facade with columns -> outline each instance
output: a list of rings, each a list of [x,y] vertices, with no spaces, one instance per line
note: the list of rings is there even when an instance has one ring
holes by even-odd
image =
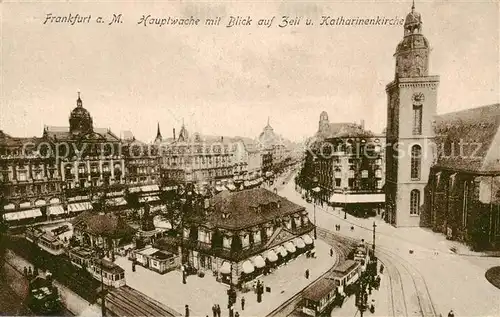
[[[75,106],[69,117],[69,126],[45,126],[42,137],[24,138],[15,138],[0,130],[0,152],[1,204],[6,221],[22,224],[59,216],[70,216],[93,208],[91,204],[104,195],[110,206],[127,206],[124,198],[125,188],[135,186],[148,195],[157,192],[160,179],[157,148],[145,144],[135,140],[123,140],[107,128],[94,128],[92,116],[83,106],[83,102],[79,94]],[[140,153],[134,153],[138,148]]]
[[[439,77],[430,75],[429,63],[430,53],[430,44],[423,34],[421,17],[412,5],[411,11],[407,16],[405,21],[403,38],[396,48],[395,56],[396,62],[394,80],[386,86],[388,105],[387,103],[386,157],[386,200],[387,221],[396,226],[419,226],[421,209],[424,204],[424,188],[427,183],[431,166],[435,155],[432,151],[432,144],[434,137],[434,131],[432,125],[432,120],[436,114]]]
[[[5,213],[9,213],[10,215],[7,220],[21,222],[31,222],[42,218],[48,214],[58,215],[64,212],[62,208],[63,194],[60,170],[53,159],[40,156],[35,150],[41,142],[38,138],[15,138],[0,130],[0,191],[1,207]]]

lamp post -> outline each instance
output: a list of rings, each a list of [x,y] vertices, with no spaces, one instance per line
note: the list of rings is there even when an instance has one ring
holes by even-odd
[[[313,205],[314,229],[314,239],[317,239],[317,235],[316,220],[316,197],[313,197]],[[318,193],[320,190],[320,188],[316,186],[318,182],[318,181],[317,177],[314,177],[312,181],[313,181],[313,186],[314,186],[312,190],[313,192]]]
[[[373,241],[372,245],[373,255],[375,255],[375,243],[376,227],[377,227],[375,221],[373,221]]]
[[[344,200],[344,219],[347,219],[347,188],[345,187],[343,188]]]

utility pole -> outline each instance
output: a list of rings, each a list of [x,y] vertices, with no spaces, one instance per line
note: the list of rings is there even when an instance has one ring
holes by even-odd
[[[373,254],[375,257],[375,242],[376,230],[376,226],[377,228],[375,221],[373,223],[373,241],[372,246]]]

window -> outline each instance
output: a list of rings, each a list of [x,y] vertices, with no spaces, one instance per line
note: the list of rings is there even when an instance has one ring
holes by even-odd
[[[368,178],[368,170],[362,170],[362,178]]]
[[[468,184],[466,181],[464,184],[463,203],[462,220],[462,222],[464,229],[467,225],[467,217],[468,199]]]
[[[411,179],[414,180],[418,180],[420,179],[421,165],[421,147],[418,145],[413,145],[411,149]]]
[[[349,170],[348,174],[348,178],[354,178],[355,177],[355,173],[354,170]]]
[[[335,181],[335,185],[336,187],[340,187],[341,185],[341,178],[336,178]]]
[[[420,191],[415,189],[411,191],[410,196],[410,215],[417,215],[419,214],[420,198]]]
[[[376,178],[380,178],[382,177],[382,173],[381,169],[377,169],[376,171],[375,169],[375,176]]]
[[[382,189],[382,185],[383,187],[382,182],[381,180],[377,180],[377,189]]]
[[[412,129],[413,135],[421,135],[422,133],[422,105],[413,105],[413,124]]]

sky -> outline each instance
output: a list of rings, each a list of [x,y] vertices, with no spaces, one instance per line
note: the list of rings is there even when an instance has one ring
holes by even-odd
[[[162,1],[134,2],[130,1],[82,2],[19,2],[3,1],[1,5],[1,78],[0,129],[13,136],[41,136],[44,125],[67,126],[70,112],[76,105],[77,91],[81,92],[84,107],[90,111],[96,127],[109,128],[116,134],[128,129],[142,141],[153,141],[158,122],[164,137],[171,136],[173,127],[179,132],[183,119],[189,131],[205,134],[257,137],[269,119],[276,132],[294,141],[302,140],[316,132],[321,111],[327,111],[331,122],[365,122],[366,127],[380,133],[386,125],[386,85],[394,79],[394,51],[403,36],[403,26],[319,26],[320,16],[403,19],[410,10],[412,1],[301,1]],[[416,1],[416,11],[422,15],[423,33],[431,44],[430,75],[440,75],[441,79],[438,95],[438,114],[499,102],[499,5],[497,1]],[[143,15],[161,18],[192,17],[202,20],[219,16],[223,18],[220,26],[162,26],[137,24]],[[66,23],[43,23],[50,12],[54,16],[91,15],[91,23],[70,25]],[[252,16],[253,25],[227,28],[228,16]],[[278,25],[283,15],[302,18],[301,25],[282,28]],[[94,23],[99,15],[108,23],[114,14],[122,13],[122,23],[109,25]],[[274,16],[275,20],[269,28],[255,25],[259,19],[269,19]],[[315,26],[304,26],[305,18],[311,18]]]

